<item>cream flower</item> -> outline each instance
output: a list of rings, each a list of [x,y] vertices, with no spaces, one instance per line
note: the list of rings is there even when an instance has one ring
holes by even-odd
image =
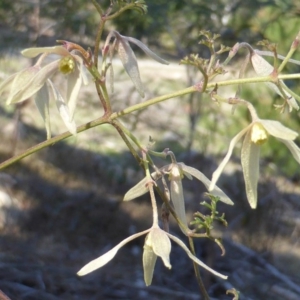
[[[63,121],[68,129],[72,134],[76,134],[76,126],[73,118],[78,94],[82,83],[87,83],[86,77],[83,68],[83,61],[81,57],[69,51],[64,46],[57,46],[53,47],[31,48],[22,51],[22,54],[27,57],[32,58],[42,54],[35,65],[10,76],[0,85],[0,94],[5,90],[9,90],[9,94],[6,103],[9,104],[22,102],[36,94],[35,102],[44,120],[47,132],[47,137],[50,138],[49,103],[49,98],[54,98],[58,109]],[[57,71],[67,76],[67,103],[60,93],[55,87],[50,79]],[[42,63],[48,54],[56,54],[62,57],[42,67]]]
[[[157,226],[154,226],[149,229],[135,234],[125,239],[113,248],[104,254],[88,263],[76,273],[80,276],[83,276],[103,266],[113,259],[119,250],[126,244],[134,239],[146,234],[147,234],[144,246],[143,258],[144,278],[145,282],[147,286],[151,285],[153,274],[154,269],[157,257],[161,257],[165,266],[170,269],[171,268],[170,259],[171,244],[170,239],[177,243],[186,253],[189,257],[191,259],[199,265],[209,271],[215,275],[224,279],[227,279],[227,277],[217,272],[206,265],[196,257],[192,253],[182,241],[176,237],[164,231]]]
[[[299,135],[296,132],[282,125],[280,122],[271,120],[263,120],[258,118],[240,132],[231,140],[227,154],[217,169],[213,174],[211,183],[209,189],[213,190],[218,179],[231,156],[234,148],[238,141],[244,136],[241,153],[241,162],[245,181],[247,198],[252,209],[256,208],[257,204],[257,186],[259,174],[259,167],[260,145],[266,141],[269,135],[273,136],[283,143],[288,147],[296,161],[300,164],[300,150],[296,144],[292,141]]]

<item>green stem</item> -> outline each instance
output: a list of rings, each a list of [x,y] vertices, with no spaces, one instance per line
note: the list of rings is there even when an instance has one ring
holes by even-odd
[[[237,79],[222,81],[209,83],[207,84],[207,88],[211,88],[215,86],[216,84],[219,86],[224,86],[240,84],[252,83],[267,82],[273,82],[274,80],[275,79],[269,76],[260,76],[262,77],[258,77],[242,78]],[[277,78],[281,80],[288,79],[299,79],[300,77],[300,73],[295,73],[297,74],[278,75],[278,77]]]
[[[289,60],[292,56],[298,47],[299,43],[300,36],[300,32],[299,32],[292,44],[288,53],[284,59],[279,67],[278,66],[277,72],[280,73],[288,62],[289,62]]]
[[[278,75],[278,79],[284,80],[285,79],[298,79],[300,78],[300,74],[298,73],[294,74],[284,74]]]
[[[199,269],[199,266],[193,261],[194,270],[198,284],[199,285],[200,291],[205,300],[210,300],[210,298],[207,292],[203,282],[201,276]],[[189,239],[189,243],[191,251],[194,256],[196,256],[193,239],[190,236]]]
[[[172,93],[157,97],[131,106],[121,111],[113,113],[111,116],[111,120],[119,117],[124,116],[138,110],[144,109],[150,106],[163,101],[173,98],[185,95],[194,92],[198,91],[196,87],[195,86],[191,86],[191,87]]]
[[[101,17],[104,13],[104,12],[100,5],[96,0],[92,0],[92,2],[99,14]]]
[[[141,159],[136,151],[133,147],[129,140],[128,139],[124,131],[125,127],[117,120],[113,120],[115,121],[111,122],[111,125],[114,126],[125,143],[129,150],[132,154],[136,160],[139,164],[141,163]],[[127,132],[127,129],[126,130]]]
[[[77,128],[78,133],[105,123],[110,123],[114,120],[118,118],[139,110],[144,109],[150,106],[163,101],[173,98],[178,97],[198,91],[197,86],[192,86],[176,92],[154,98],[151,99],[144,102],[133,105],[123,110],[118,112],[112,113],[108,119],[107,115],[83,125]],[[18,161],[23,158],[40,150],[55,143],[65,139],[71,136],[70,132],[65,132],[39,144],[32,147],[28,149],[22,153],[7,160],[0,164],[0,170]],[[245,83],[267,82],[274,81],[269,76],[260,77],[246,78],[223,81],[212,83],[207,83],[207,88],[213,88],[216,84],[219,86],[224,86]],[[293,79],[300,78],[300,74],[291,74],[287,75],[279,75],[277,79]]]
[[[106,19],[101,18],[100,22],[98,26],[97,33],[95,41],[94,56],[94,65],[97,69],[98,67],[98,60],[99,54],[100,42],[102,35]]]
[[[5,168],[28,156],[36,152],[54,144],[67,138],[72,136],[72,134],[68,132],[64,132],[64,133],[58,135],[50,139],[33,146],[22,153],[11,158],[5,161],[0,164],[0,170]],[[94,127],[98,126],[102,124],[108,123],[106,119],[107,118],[102,117],[98,119],[97,119],[85,124],[78,127],[77,126],[77,131],[78,133]]]
[[[138,147],[142,152],[144,150],[143,147],[136,137],[124,126],[119,122],[115,121],[114,122],[114,123],[117,122],[117,124],[120,130],[130,138]]]

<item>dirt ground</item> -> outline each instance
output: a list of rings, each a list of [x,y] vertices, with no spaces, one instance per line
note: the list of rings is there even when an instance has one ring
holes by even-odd
[[[75,274],[84,264],[104,253],[129,235],[147,229],[151,224],[151,209],[147,195],[127,203],[122,202],[123,194],[144,176],[138,165],[120,142],[117,135],[110,127],[94,129],[41,151],[2,171],[0,177],[0,290],[12,300],[22,300],[129,299],[173,300],[178,299],[201,299],[193,271],[193,265],[183,251],[176,245],[172,244],[171,260],[172,270],[167,270],[159,259],[155,270],[153,284],[147,288],[143,282],[142,256],[144,237],[140,238],[123,247],[109,264],[87,276],[80,277]],[[230,277],[227,281],[220,280],[202,270],[203,279],[212,299],[233,299],[233,295],[226,295],[226,291],[233,287],[241,292],[240,299],[254,299],[291,300],[300,298],[300,191],[299,184],[281,176],[274,176],[278,170],[270,172],[270,165],[263,165],[259,189],[260,200],[257,210],[251,210],[246,202],[242,177],[238,159],[234,159],[220,184],[235,203],[234,208],[220,205],[219,212],[225,212],[229,227],[224,229],[216,223],[214,234],[224,240],[226,255],[221,258],[221,251],[210,241],[196,240],[197,256],[207,264]],[[188,112],[187,105],[176,100],[150,109],[122,121],[146,143],[149,135],[164,141],[159,147],[169,146],[179,152],[178,160],[198,168],[209,177],[217,165],[217,159],[201,153],[200,149],[186,151],[180,139],[188,132],[188,118],[182,118],[182,111]],[[18,111],[0,106],[1,136],[0,160],[3,161],[15,153],[19,153],[36,143],[44,140],[45,132],[34,104],[30,102]],[[194,211],[203,209],[199,204],[204,198],[205,187],[195,181],[185,180],[184,184],[189,215]],[[128,103],[139,101],[135,93],[131,91],[130,82],[122,77],[115,88],[114,105],[120,109]],[[83,123],[94,115],[94,107],[98,107],[96,100],[91,100],[91,86],[84,91],[86,101],[80,101],[77,117]],[[148,91],[148,97],[165,92],[167,88],[173,88],[172,80],[184,75],[175,66],[167,85]],[[177,227],[171,226],[171,233],[183,238]],[[61,131],[61,123],[54,121],[53,132]],[[144,75],[150,74],[153,81],[153,72],[149,64]],[[118,91],[125,86],[124,96],[118,97]],[[6,298],[0,295],[1,300]]]

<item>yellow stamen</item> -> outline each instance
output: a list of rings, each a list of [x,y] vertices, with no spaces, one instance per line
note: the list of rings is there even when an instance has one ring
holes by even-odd
[[[268,137],[268,133],[261,123],[256,123],[252,126],[251,131],[251,140],[254,144],[259,145],[261,145],[266,142],[266,141]]]
[[[60,72],[66,75],[74,71],[75,67],[75,63],[74,59],[70,56],[66,56],[62,58],[59,63],[59,68]]]

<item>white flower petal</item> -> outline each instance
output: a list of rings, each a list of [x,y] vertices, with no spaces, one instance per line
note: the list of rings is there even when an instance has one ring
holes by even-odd
[[[187,166],[183,163],[179,163],[181,166],[183,171],[187,173],[184,175],[189,174],[193,176],[203,183],[208,190],[211,183],[211,182],[203,173],[193,167]],[[230,198],[217,186],[215,186],[213,190],[211,192],[213,195],[219,197],[221,201],[227,204],[232,205],[234,204]]]
[[[248,201],[251,207],[251,208],[255,209],[257,205],[257,186],[259,175],[259,164],[260,146],[257,145],[251,142],[251,131],[247,132],[247,133],[243,142],[241,154],[241,161],[246,188],[246,192]]]
[[[298,133],[286,127],[279,122],[278,121],[268,120],[259,120],[259,121],[264,127],[268,132],[271,135],[277,138],[279,138],[285,140],[294,140],[298,135]]]
[[[11,102],[11,103],[15,103],[29,98],[39,90],[45,83],[58,69],[58,64],[59,60],[57,60],[45,66],[36,73],[35,75],[25,87],[12,97]]]
[[[45,126],[47,134],[47,139],[50,139],[51,137],[50,119],[49,110],[49,92],[47,87],[45,83],[44,85],[38,92],[35,99],[35,103],[44,121]]]
[[[171,239],[174,241],[186,252],[190,259],[191,259],[195,262],[200,266],[211,272],[213,274],[223,279],[227,279],[228,277],[219,273],[216,271],[212,269],[201,261],[191,253],[191,252],[183,242],[178,238],[168,233],[166,233],[169,237]]]
[[[35,57],[40,54],[45,53],[52,54],[56,54],[62,56],[66,56],[70,54],[65,47],[61,46],[56,46],[52,47],[41,47],[24,49],[21,53],[23,56],[31,58]]]
[[[296,161],[300,164],[300,150],[298,146],[292,141],[288,140],[285,140],[278,138],[278,140],[285,144],[291,152]]]
[[[232,154],[234,148],[237,143],[241,138],[249,129],[252,125],[251,123],[250,125],[249,125],[241,131],[231,140],[228,151],[226,155],[223,160],[219,166],[213,174],[211,183],[209,187],[209,191],[212,191],[215,187],[215,185],[223,170],[225,166],[229,160]]]
[[[82,78],[80,74],[80,71],[77,65],[78,64],[76,64],[74,72],[73,72],[67,76],[68,80],[67,85],[67,98],[70,115],[71,120],[73,120],[77,102],[78,95],[82,84]]]
[[[149,229],[142,232],[133,235],[125,239],[109,251],[104,254],[96,259],[93,260],[80,269],[77,274],[80,276],[82,276],[92,272],[97,269],[103,266],[113,259],[116,254],[124,245],[132,240],[149,232],[151,230]]]

